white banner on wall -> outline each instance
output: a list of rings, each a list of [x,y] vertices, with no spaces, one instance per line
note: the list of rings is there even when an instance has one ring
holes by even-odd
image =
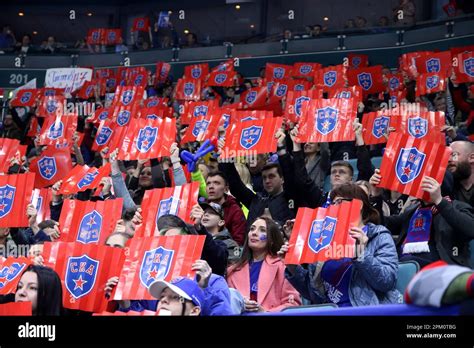
[[[93,72],[92,69],[80,68],[55,68],[46,70],[45,83],[45,87],[60,88],[64,88],[66,93],[71,93],[77,90],[83,85],[85,81],[91,81]]]

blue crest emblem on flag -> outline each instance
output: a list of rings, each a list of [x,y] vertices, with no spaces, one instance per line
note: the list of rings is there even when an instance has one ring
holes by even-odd
[[[361,58],[357,56],[356,56],[352,58],[352,63],[353,67],[358,68],[361,62]]]
[[[0,270],[0,290],[5,287],[8,283],[12,281],[25,269],[27,265],[26,263],[22,263],[14,262],[9,266],[5,266],[1,269]]]
[[[148,152],[152,147],[156,141],[158,133],[158,127],[153,127],[147,126],[145,127],[140,129],[139,132],[137,140],[137,144],[136,146],[138,150],[142,153]]]
[[[107,78],[106,85],[109,89],[110,88],[114,87],[116,84],[116,79],[114,78],[109,78],[108,80]]]
[[[100,35],[99,31],[93,31],[92,34],[92,39],[95,41],[99,40],[100,36]]]
[[[399,89],[400,83],[400,82],[398,78],[396,77],[391,77],[389,81],[389,88],[393,90],[397,89],[398,87]]]
[[[193,115],[195,117],[206,116],[208,112],[208,106],[204,105],[199,105],[194,108]]]
[[[37,203],[35,207],[38,212],[41,210],[42,205],[43,201],[43,197],[42,196],[38,196],[37,199]],[[31,204],[33,200],[33,196],[32,199]]]
[[[134,95],[133,90],[127,90],[122,93],[122,99],[121,97],[122,103],[123,105],[127,105],[130,104],[133,99]]]
[[[223,114],[223,116],[222,116],[224,119],[224,126],[223,124],[224,129],[227,129],[230,123],[230,115],[228,114]]]
[[[49,99],[51,100],[48,100],[46,105],[46,109],[48,113],[52,113],[56,111],[57,108],[57,104],[55,100],[53,99]]]
[[[24,104],[28,103],[30,100],[32,96],[32,93],[30,92],[25,92],[22,96],[20,100],[21,103]]]
[[[64,126],[62,122],[61,121],[57,123],[56,122],[51,125],[48,130],[47,137],[48,138],[52,140],[54,140],[58,139],[63,136],[64,128]]]
[[[343,91],[339,92],[336,96],[336,98],[343,99],[350,99],[352,94],[351,91]]]
[[[295,113],[297,117],[301,117],[302,108],[302,104],[304,101],[308,101],[312,100],[310,98],[305,96],[301,96],[301,97],[296,98],[294,106],[295,110]]]
[[[463,64],[464,70],[467,75],[471,77],[474,77],[474,59],[473,57],[467,58],[469,59],[464,60]]]
[[[425,136],[427,134],[428,130],[428,120],[417,116],[418,117],[413,117],[408,119],[408,131],[410,135],[416,138],[421,138]]]
[[[217,84],[221,84],[225,82],[227,78],[227,75],[225,74],[217,74],[214,79]]]
[[[116,39],[116,35],[115,31],[109,31],[108,36],[108,40],[109,42],[117,40]]]
[[[192,131],[192,133],[196,138],[200,133],[204,133],[207,129],[210,123],[208,120],[200,120],[202,121],[197,121]]]
[[[322,250],[328,247],[331,243],[333,239],[336,229],[337,223],[337,219],[332,217],[327,216],[323,219],[315,220],[312,223],[309,235],[308,244],[309,248],[315,253],[318,253]]]
[[[192,83],[189,82],[184,84],[184,94],[187,96],[191,96],[194,92],[195,87],[193,83]]]
[[[151,284],[157,280],[165,279],[169,272],[173,261],[174,250],[169,249],[159,246],[159,247],[145,252],[141,265],[139,275],[142,285],[148,288]]]
[[[93,172],[88,173],[76,184],[79,189],[83,189],[82,188],[91,184],[97,176],[98,176],[99,172],[96,168]]]
[[[65,278],[65,286],[69,293],[76,299],[78,299],[86,295],[91,292],[95,285],[100,262],[84,254],[79,257],[68,257],[67,268]]]
[[[143,80],[143,75],[139,74],[141,75],[137,75],[136,79],[135,77],[134,85],[137,86],[141,84]]]
[[[439,76],[435,75],[436,76],[429,76],[426,80],[426,87],[427,89],[431,89],[436,88],[439,84]]]
[[[106,126],[105,125],[97,135],[95,140],[98,145],[101,146],[106,144],[109,140],[113,132],[112,129]]]
[[[12,208],[15,196],[16,188],[13,186],[6,184],[8,185],[0,186],[0,218],[2,218],[9,214]]]
[[[249,149],[256,145],[259,141],[263,132],[263,127],[261,126],[252,126],[243,129],[241,134],[240,141],[240,145],[244,148],[248,150]]]
[[[390,118],[386,116],[379,116],[381,117],[376,117],[374,121],[373,126],[372,132],[373,136],[379,139],[380,138],[385,134],[386,134],[389,126],[390,120]]]
[[[48,89],[50,90],[46,90],[44,93],[44,96],[48,97],[55,96],[55,90],[53,89]]]
[[[227,63],[222,63],[217,67],[217,71],[220,72],[226,71],[228,66]]]
[[[85,93],[88,98],[90,97],[93,91],[94,87],[95,86],[88,86],[86,89],[86,93]]]
[[[440,72],[441,65],[440,60],[441,59],[435,58],[431,58],[427,60],[425,64],[426,64],[426,69],[428,73],[433,72],[435,73]]]
[[[156,120],[160,118],[155,114],[148,114],[146,117],[146,119],[149,119]]]
[[[129,122],[130,116],[131,115],[130,111],[126,110],[123,110],[119,112],[117,116],[117,124],[121,126],[123,126]]]
[[[302,84],[298,84],[294,86],[294,90],[297,91],[301,91],[305,89],[305,86]]]
[[[156,218],[156,222],[161,216],[170,214],[173,215],[177,215],[177,214],[179,210],[180,200],[176,198],[170,197],[171,198],[161,200],[158,209]]]
[[[416,179],[421,172],[426,156],[423,152],[419,151],[415,146],[410,148],[402,148],[399,153],[395,168],[396,175],[398,179],[402,184],[406,184]]]
[[[154,99],[152,100],[150,100],[147,104],[148,109],[149,107],[153,107],[158,105],[158,100]]]
[[[286,95],[288,88],[288,86],[284,84],[280,84],[277,88],[275,92],[275,95],[279,97],[284,97],[282,96]]]
[[[369,73],[362,73],[357,75],[359,85],[365,90],[369,90],[372,86],[372,75]]]
[[[310,65],[302,65],[300,68],[300,73],[304,75],[309,74],[312,70],[312,66]]]
[[[337,72],[335,71],[329,71],[325,73],[324,72],[323,79],[324,85],[331,87],[336,83],[337,79]]]
[[[47,180],[49,180],[54,177],[57,171],[57,169],[56,162],[54,157],[50,157],[46,156],[42,158],[37,162],[38,164],[39,172],[42,177]]]
[[[321,109],[317,109],[316,114],[316,130],[322,134],[325,135],[335,130],[338,119],[338,110],[332,107],[326,107]]]
[[[285,73],[285,69],[281,67],[275,67],[273,71],[273,77],[276,79],[282,79],[284,77]]]
[[[139,29],[143,29],[144,27],[144,21],[145,20],[141,19],[137,21],[137,28]]]
[[[195,79],[197,79],[201,77],[202,71],[200,67],[195,67],[191,69],[191,76]]]
[[[101,228],[102,228],[103,218],[101,214],[95,210],[84,215],[81,221],[78,232],[76,241],[83,243],[83,244],[94,243],[98,242],[100,238]]]
[[[106,118],[107,120],[108,115],[108,111],[102,111],[99,116],[98,119],[101,121],[105,120]]]
[[[246,103],[250,104],[254,103],[257,97],[257,91],[249,91],[245,99]]]

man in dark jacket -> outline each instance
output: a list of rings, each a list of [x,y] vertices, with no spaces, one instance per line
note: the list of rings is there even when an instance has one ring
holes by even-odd
[[[457,200],[467,203],[474,207],[474,143],[467,141],[455,141],[450,144],[450,148],[452,149],[452,154],[448,163],[447,169],[453,174],[454,182],[453,197]]]
[[[216,172],[212,173],[209,173],[206,183],[206,191],[208,196],[207,203],[215,203],[223,207],[224,213],[225,226],[231,234],[233,239],[241,246],[243,245],[245,239],[246,229],[246,220],[242,210],[239,204],[235,198],[224,193],[230,188],[225,174],[221,172]]]

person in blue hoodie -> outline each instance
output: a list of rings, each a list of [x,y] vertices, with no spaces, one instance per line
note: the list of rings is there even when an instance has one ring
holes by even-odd
[[[306,269],[299,265],[287,265],[285,276],[300,294],[314,304],[333,303],[340,307],[349,306],[361,306],[394,303],[402,303],[402,297],[396,288],[398,269],[398,258],[396,248],[389,230],[383,226],[378,224],[380,220],[379,214],[370,204],[367,194],[358,185],[351,183],[347,183],[338,187],[331,192],[331,204],[339,204],[344,201],[349,201],[356,199],[363,201],[360,225],[349,230],[349,235],[356,240],[356,258],[346,258],[311,264]],[[288,250],[288,242],[280,250],[279,255],[283,258]]]

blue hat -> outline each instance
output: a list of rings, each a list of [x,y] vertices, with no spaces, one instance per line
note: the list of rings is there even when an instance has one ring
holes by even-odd
[[[182,277],[178,277],[169,282],[163,280],[159,280],[152,283],[149,288],[149,291],[152,296],[158,299],[160,298],[162,291],[166,288],[170,288],[174,292],[185,299],[193,302],[197,306],[203,308],[204,302],[204,293],[196,281],[186,278]]]

